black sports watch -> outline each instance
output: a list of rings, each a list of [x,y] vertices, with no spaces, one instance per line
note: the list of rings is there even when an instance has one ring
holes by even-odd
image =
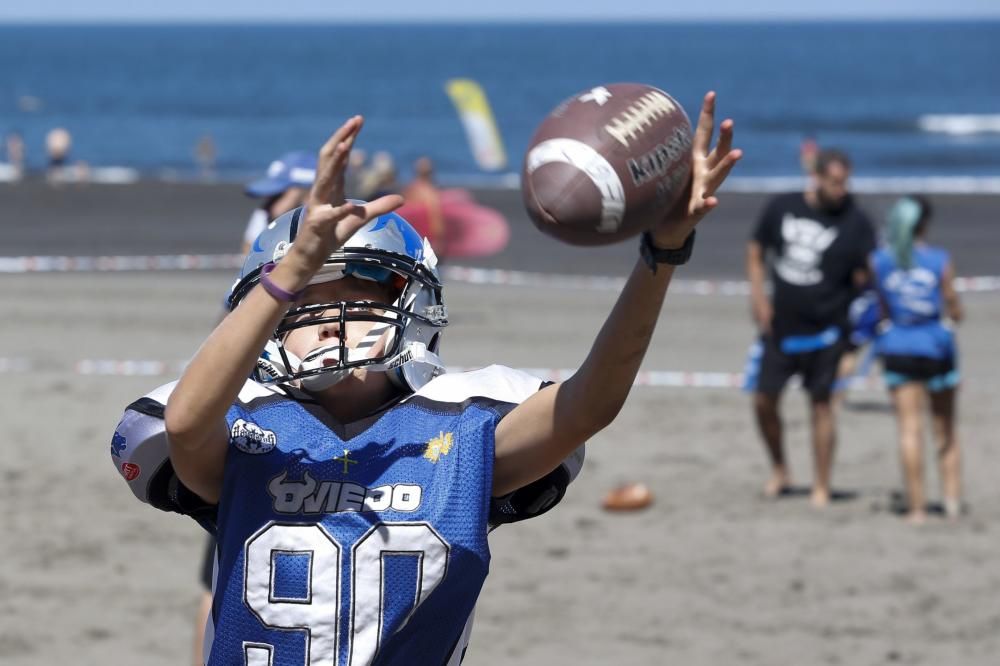
[[[666,264],[676,266],[686,264],[692,254],[696,233],[693,229],[681,247],[673,249],[661,249],[654,246],[651,234],[647,231],[642,232],[640,240],[640,255],[651,270],[655,275],[658,264]]]

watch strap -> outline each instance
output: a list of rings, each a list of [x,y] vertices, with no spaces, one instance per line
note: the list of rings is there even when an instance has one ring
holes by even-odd
[[[657,248],[653,243],[651,234],[647,231],[642,232],[640,239],[640,255],[655,275],[658,263],[676,266],[682,265],[688,262],[692,254],[696,233],[693,229],[680,248],[667,249]]]

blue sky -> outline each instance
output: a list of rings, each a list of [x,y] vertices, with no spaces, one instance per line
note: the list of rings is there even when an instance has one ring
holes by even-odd
[[[1000,0],[808,0],[713,0],[709,2],[673,2],[667,0],[508,0],[489,2],[453,0],[385,0],[365,3],[339,0],[84,0],[0,0],[0,22],[39,21],[277,21],[371,21],[532,19],[541,20],[685,20],[700,19],[723,20],[758,20],[848,18],[879,19],[1000,17]]]

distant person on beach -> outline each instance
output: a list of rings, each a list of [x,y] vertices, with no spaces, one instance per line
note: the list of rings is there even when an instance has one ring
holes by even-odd
[[[72,146],[72,136],[68,130],[58,126],[47,133],[45,142],[48,161],[46,172],[47,179],[52,183],[59,183],[69,181],[77,182],[87,180],[89,171],[86,163],[81,161],[72,164],[70,157],[70,153]]]
[[[371,163],[363,175],[359,187],[362,200],[372,200],[390,194],[398,194],[400,189],[397,179],[397,172],[394,159],[387,151],[377,151],[372,156]]]
[[[837,378],[834,387],[834,401],[846,400],[846,394],[856,380],[865,380],[870,371],[874,357],[870,347],[876,336],[881,310],[876,292],[869,282],[850,304],[848,319],[849,331],[846,337],[845,349],[838,366]]]
[[[849,305],[849,328],[845,338],[845,345],[838,365],[837,374],[833,389],[833,398],[835,404],[845,397],[856,372],[865,372],[871,357],[867,356],[862,365],[858,366],[859,358],[863,350],[874,338],[874,324],[878,315],[877,300],[869,284]],[[806,135],[801,142],[799,156],[801,169],[807,178],[812,179],[816,176],[817,161],[821,148],[813,135]]]
[[[242,240],[241,253],[245,256],[250,250],[253,242],[269,222],[287,211],[303,204],[315,177],[316,167],[316,158],[314,154],[304,151],[294,151],[285,154],[270,164],[265,176],[250,182],[245,187],[246,194],[260,201],[248,221]]]
[[[68,163],[69,153],[72,146],[72,137],[68,130],[60,127],[50,130],[46,136],[46,149],[48,160],[48,169],[57,169],[65,167]]]
[[[442,205],[441,193],[434,182],[434,169],[432,161],[425,156],[417,159],[414,165],[414,179],[402,190],[402,195],[408,204],[420,204],[426,212],[427,228],[417,230],[424,233],[441,259],[447,255],[447,236],[445,226],[446,222]]]
[[[885,318],[875,344],[895,410],[907,503],[907,519],[913,523],[922,523],[926,519],[923,462],[925,404],[929,404],[937,446],[944,510],[948,518],[957,518],[961,511],[960,455],[956,427],[956,397],[959,384],[958,356],[954,333],[946,318],[957,323],[963,319],[963,311],[953,283],[954,269],[948,251],[925,242],[932,211],[929,201],[920,196],[908,196],[897,201],[888,214],[887,243],[871,255],[871,268]]]
[[[6,136],[4,143],[6,162],[10,167],[12,176],[12,180],[17,181],[22,179],[25,174],[25,150],[23,138],[19,132],[15,131],[9,131]]]
[[[204,666],[205,662],[203,651],[205,636],[205,630],[213,602],[212,589],[216,551],[216,538],[210,534],[206,539],[198,579],[202,589],[195,615],[194,628],[194,636],[192,644],[192,666]]]
[[[211,135],[205,134],[199,138],[194,149],[194,157],[198,167],[199,177],[206,180],[210,180],[214,178],[216,174],[216,169],[217,151],[215,142]]]
[[[434,177],[434,165],[428,157],[421,157],[414,163],[414,178],[402,191],[405,201],[399,211],[419,233],[429,239],[439,260],[443,262],[452,258],[473,258],[495,256],[506,247],[510,237],[509,223],[501,212],[477,202],[474,193],[462,188],[439,188]]]
[[[815,175],[817,159],[819,152],[819,146],[815,138],[810,135],[806,135],[803,139],[800,145],[800,165],[804,174],[808,177],[812,177]]]
[[[354,149],[351,154],[350,159],[345,176],[345,192],[348,198],[365,199],[362,195],[361,187],[368,167],[367,162],[367,153],[361,149]]]
[[[792,483],[784,452],[783,427],[778,404],[785,384],[794,375],[800,375],[810,399],[815,476],[811,495],[814,506],[827,506],[831,497],[831,475],[835,442],[835,425],[831,393],[846,340],[848,305],[867,280],[867,257],[875,244],[873,227],[865,214],[856,206],[847,189],[851,166],[848,156],[838,150],[823,150],[816,157],[816,171],[806,192],[778,195],[767,204],[748,243],[747,266],[753,315],[761,336],[762,351],[754,391],[754,413],[771,465],[771,475],[765,486],[765,496],[776,497],[790,491]],[[773,293],[769,297],[764,285],[769,270]]]

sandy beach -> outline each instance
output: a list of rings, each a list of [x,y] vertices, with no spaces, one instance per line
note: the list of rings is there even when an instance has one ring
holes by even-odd
[[[1000,653],[1000,564],[995,556],[1000,520],[998,413],[1000,362],[995,350],[1000,314],[1000,292],[965,293],[968,318],[960,333],[964,382],[959,402],[968,516],[953,525],[936,516],[917,530],[893,513],[892,497],[902,489],[888,398],[879,388],[852,390],[841,413],[835,484],[840,499],[825,511],[811,509],[806,495],[766,502],[760,493],[767,471],[746,395],[733,388],[635,388],[618,422],[590,442],[585,468],[560,507],[538,520],[500,528],[491,537],[493,568],[478,606],[475,630],[465,663],[474,666],[518,664],[743,666],[880,664],[990,666]],[[195,522],[136,503],[110,462],[109,439],[125,404],[173,378],[169,369],[190,356],[215,322],[233,275],[225,271],[7,274],[0,297],[5,436],[0,494],[3,507],[0,582],[0,663],[9,666],[56,664],[163,666],[188,663],[202,536]],[[153,184],[51,188],[30,183],[0,187],[5,256],[227,253],[235,251],[250,206],[236,185]],[[526,368],[572,368],[583,359],[616,294],[604,290],[455,284],[446,290],[452,321],[443,346],[448,364],[473,367],[492,362]],[[671,294],[644,369],[738,373],[753,332],[744,297]],[[516,192],[480,191],[476,197],[508,214],[513,234],[507,253],[468,265],[557,273],[623,275],[634,262],[634,244],[583,251],[543,238],[525,218]],[[953,251],[960,275],[997,274],[995,250],[1000,244],[1000,196],[935,196],[939,215],[932,237]],[[732,193],[700,236],[694,260],[678,277],[741,278],[744,243],[764,196]],[[811,478],[805,399],[793,390],[785,398],[788,446],[795,483],[806,486]],[[657,496],[651,508],[634,514],[609,514],[599,509],[603,492],[625,480],[644,480]],[[84,359],[161,360],[168,370],[145,376],[82,374]],[[861,202],[878,216],[892,197],[866,195]],[[928,495],[939,498],[936,468],[928,466]]]

